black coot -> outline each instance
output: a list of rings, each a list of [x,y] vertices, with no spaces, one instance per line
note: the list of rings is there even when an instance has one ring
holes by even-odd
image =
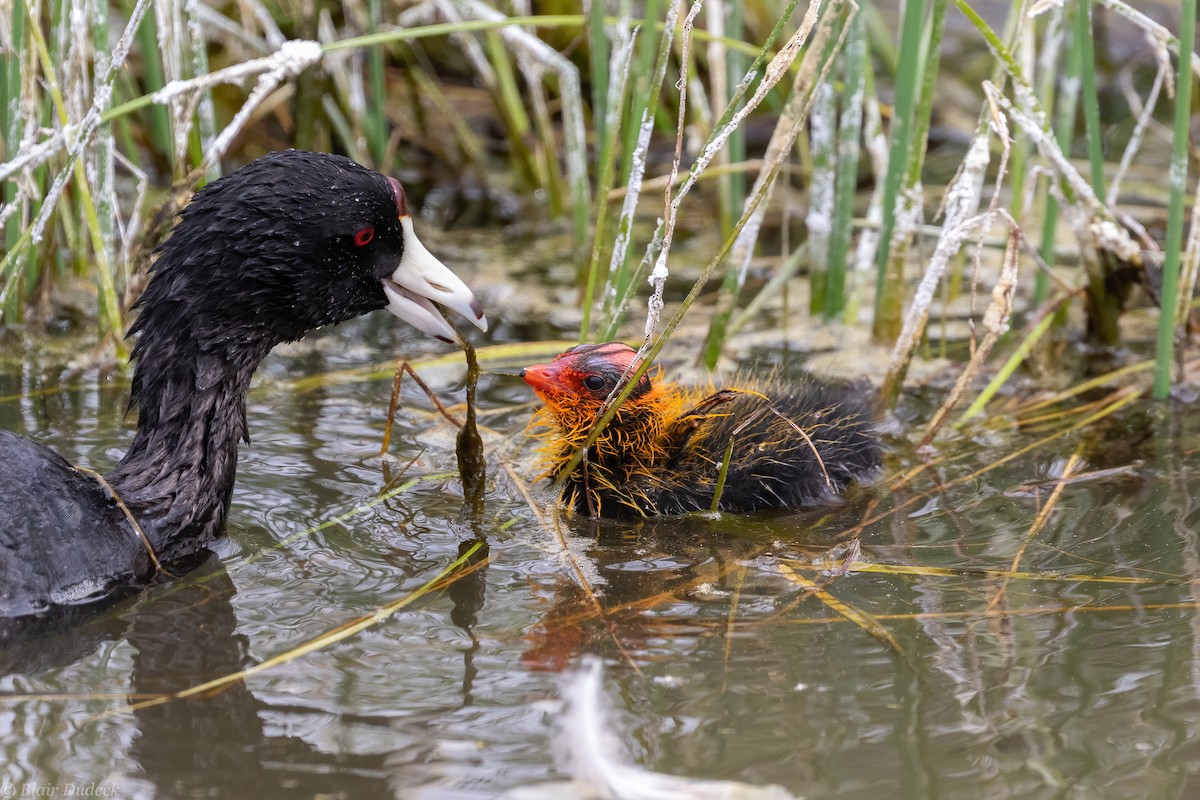
[[[240,439],[246,439],[245,398],[253,371],[276,344],[301,338],[309,331],[383,308],[435,337],[452,341],[454,333],[432,303],[452,308],[486,331],[483,310],[467,287],[416,240],[402,184],[339,156],[290,150],[267,155],[206,187],[193,198],[160,251],[131,333],[137,335],[131,402],[139,408],[137,431],[125,458],[103,478],[77,469],[45,446],[0,430],[0,619],[35,615],[109,598],[153,577],[156,560],[173,571],[188,567],[222,529],[231,498]]]

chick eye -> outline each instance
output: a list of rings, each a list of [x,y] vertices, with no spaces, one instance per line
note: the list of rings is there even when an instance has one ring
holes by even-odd
[[[358,231],[354,236],[354,242],[356,246],[361,247],[365,246],[373,240],[375,235],[375,230],[373,226],[368,226]]]
[[[606,384],[606,382],[603,377],[596,375],[592,375],[585,378],[583,382],[586,388],[592,391],[598,391],[604,388]]]

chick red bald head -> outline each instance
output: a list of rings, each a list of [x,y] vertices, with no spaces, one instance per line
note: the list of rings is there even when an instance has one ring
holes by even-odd
[[[556,408],[566,405],[600,405],[615,389],[623,376],[636,370],[641,363],[634,349],[620,342],[578,345],[558,355],[551,363],[527,367],[520,373],[523,379],[548,406]],[[650,390],[651,382],[648,375],[643,375],[629,398],[636,399]]]

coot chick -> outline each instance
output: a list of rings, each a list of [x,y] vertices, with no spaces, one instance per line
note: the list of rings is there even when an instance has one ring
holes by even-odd
[[[453,341],[454,332],[432,303],[455,310],[486,331],[486,318],[470,290],[416,239],[402,184],[339,156],[288,150],[267,155],[204,188],[192,199],[159,252],[130,333],[137,336],[131,403],[140,409],[133,443],[118,465],[103,477],[75,468],[52,450],[9,432],[0,431],[0,619],[24,617],[109,598],[153,577],[159,565],[175,573],[198,561],[225,522],[234,481],[239,441],[248,438],[244,403],[252,374],[274,345],[298,339],[311,330],[384,308],[430,335]]]
[[[604,517],[656,516],[710,510],[728,450],[728,463],[717,509],[728,512],[807,508],[834,500],[853,480],[868,477],[881,465],[881,447],[872,420],[871,392],[865,384],[823,382],[810,378],[785,381],[778,377],[738,376],[730,387],[717,390],[668,384],[646,373],[563,486],[563,501],[580,513]],[[530,429],[548,441],[544,451],[546,475],[556,478],[587,438],[604,402],[625,375],[640,366],[634,349],[620,342],[578,345],[557,356],[552,363],[528,367],[520,374],[544,403]]]

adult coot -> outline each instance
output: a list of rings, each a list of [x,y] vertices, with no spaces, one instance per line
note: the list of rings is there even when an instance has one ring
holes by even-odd
[[[881,464],[881,447],[873,425],[870,392],[861,384],[823,382],[810,378],[786,381],[776,376],[738,376],[727,389],[685,387],[656,380],[646,374],[563,485],[563,500],[581,513],[606,517],[654,516],[709,510],[723,476],[717,510],[732,512],[803,508],[831,501],[855,479],[871,475]],[[520,374],[545,404],[533,421],[532,431],[548,440],[544,451],[547,476],[556,477],[586,441],[603,404],[624,376],[639,367],[635,351],[621,342],[578,345],[557,356],[552,363],[528,367]]]
[[[432,303],[460,312],[486,331],[483,310],[468,288],[417,241],[401,183],[339,156],[288,150],[265,156],[197,192],[159,252],[130,334],[137,334],[131,401],[139,410],[134,442],[115,469],[103,476],[76,468],[45,446],[0,430],[0,618],[18,618],[105,599],[152,578],[159,564],[175,572],[190,565],[222,528],[230,502],[240,439],[248,439],[244,404],[252,373],[274,345],[303,337],[308,331],[384,308],[432,336],[452,341],[454,332]]]

